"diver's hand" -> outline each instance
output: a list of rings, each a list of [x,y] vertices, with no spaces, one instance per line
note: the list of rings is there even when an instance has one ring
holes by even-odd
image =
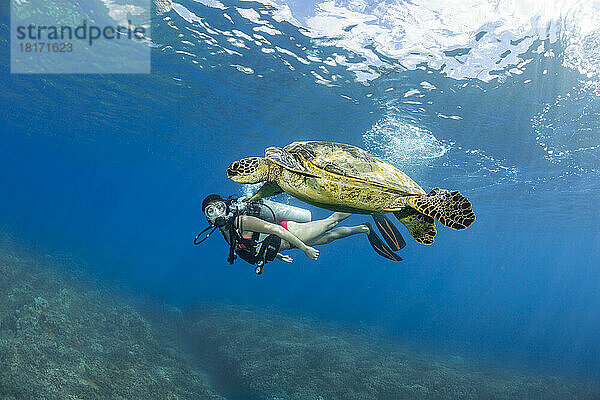
[[[288,263],[292,263],[293,262],[293,258],[288,255],[282,254],[283,253],[278,253],[277,256],[277,258],[281,261]]]
[[[308,246],[306,246],[306,248],[304,251],[307,257],[311,258],[313,260],[317,260],[319,256],[319,251],[316,249],[312,247]]]

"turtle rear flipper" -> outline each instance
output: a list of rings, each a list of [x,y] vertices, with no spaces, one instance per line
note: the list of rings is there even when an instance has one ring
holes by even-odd
[[[468,199],[457,191],[452,191],[436,188],[434,188],[431,192],[426,195],[408,197],[407,204],[421,213],[431,217],[438,221],[444,225],[457,230],[465,229],[474,222],[475,216]]]
[[[433,244],[436,233],[435,224],[433,218],[419,213],[414,210],[408,209],[408,212],[405,210],[393,213],[403,225],[405,225],[411,235],[418,243],[428,245]]]

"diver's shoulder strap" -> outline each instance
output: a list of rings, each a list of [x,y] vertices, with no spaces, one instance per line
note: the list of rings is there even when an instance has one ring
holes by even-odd
[[[236,258],[236,253],[243,259],[251,264],[255,264],[258,260],[257,247],[259,241],[260,233],[254,231],[251,238],[246,238],[242,236],[243,228],[241,225],[241,220],[236,219],[239,217],[247,214],[237,214],[229,220],[227,227],[230,239],[229,241],[230,247],[228,261],[232,265]]]
[[[237,235],[235,230],[233,218],[232,217],[232,221],[228,224],[229,238],[229,242],[230,246],[229,253],[227,261],[230,263],[228,264],[233,264],[236,258],[235,252],[235,248],[237,244]]]

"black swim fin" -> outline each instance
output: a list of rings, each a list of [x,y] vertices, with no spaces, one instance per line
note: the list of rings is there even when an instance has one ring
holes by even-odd
[[[397,251],[405,247],[406,243],[401,234],[394,224],[389,220],[385,214],[372,214],[374,221],[383,237],[389,246],[393,251]]]
[[[403,259],[392,251],[381,239],[373,229],[370,223],[366,222],[365,225],[367,225],[369,229],[368,239],[371,245],[376,252],[380,255],[390,260],[395,261],[402,261]]]

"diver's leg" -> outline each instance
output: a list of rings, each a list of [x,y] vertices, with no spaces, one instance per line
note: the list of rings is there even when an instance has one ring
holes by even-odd
[[[339,212],[336,212],[325,219],[306,223],[300,223],[292,221],[288,221],[287,226],[288,231],[305,243],[307,243],[312,240],[337,226],[342,221],[349,217],[352,214]]]
[[[349,227],[339,227],[329,231],[317,237],[312,240],[304,243],[311,246],[321,245],[330,243],[335,240],[347,237],[353,235],[362,233],[367,234],[369,233],[369,229],[365,224],[357,226]]]

